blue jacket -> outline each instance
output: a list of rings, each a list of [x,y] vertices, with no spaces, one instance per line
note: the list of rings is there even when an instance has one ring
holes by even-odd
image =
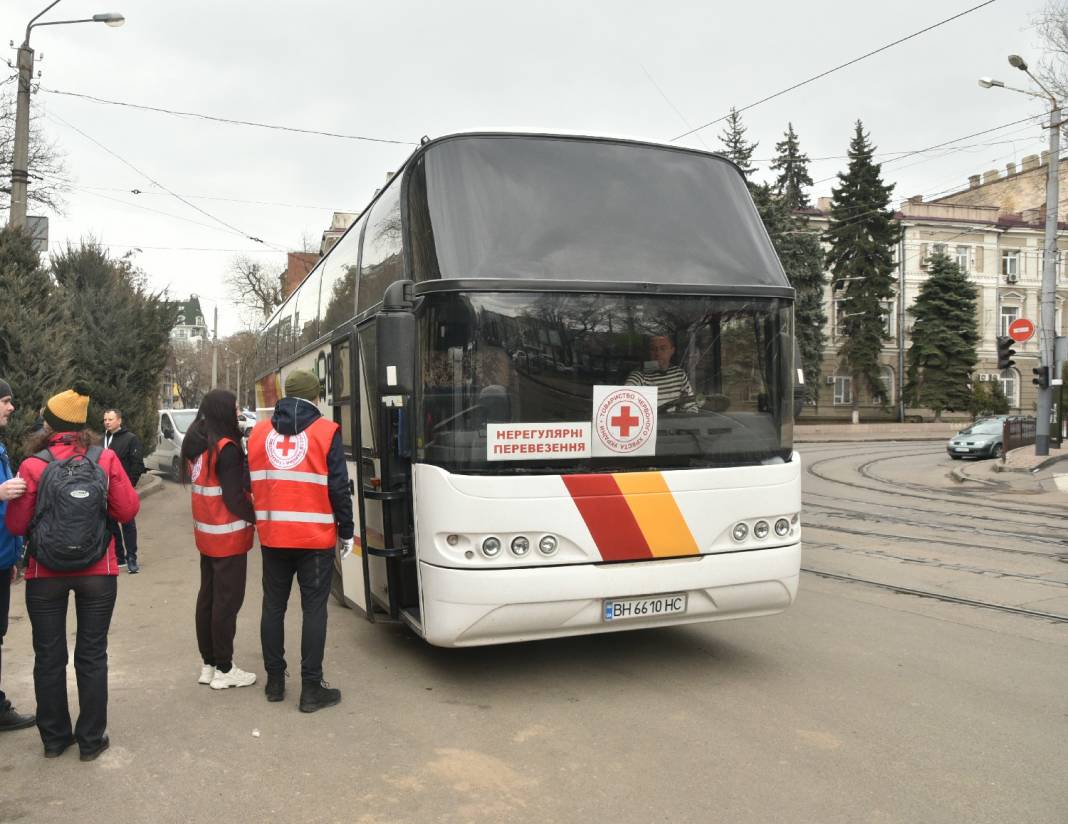
[[[0,574],[4,574],[8,570],[15,565],[21,555],[22,539],[9,532],[4,523],[4,518],[6,514],[7,502],[0,502],[0,570]],[[0,443],[0,484],[12,478],[13,474],[8,456],[4,445]]]

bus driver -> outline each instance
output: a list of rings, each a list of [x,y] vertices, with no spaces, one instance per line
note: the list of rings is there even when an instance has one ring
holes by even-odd
[[[686,412],[698,412],[699,408],[695,399],[695,394],[687,376],[679,366],[671,363],[676,348],[668,336],[659,335],[650,337],[648,347],[648,360],[642,367],[631,372],[625,380],[625,385],[638,386],[657,386],[657,405],[661,409],[674,405],[677,411]]]

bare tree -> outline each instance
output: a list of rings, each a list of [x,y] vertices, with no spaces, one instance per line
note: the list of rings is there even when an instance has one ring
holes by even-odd
[[[1034,68],[1036,76],[1062,101],[1068,100],[1068,3],[1052,0],[1034,18],[1033,25],[1043,49],[1043,57]]]
[[[225,282],[237,304],[249,313],[255,315],[256,321],[247,325],[258,325],[259,321],[267,319],[277,306],[282,303],[280,276],[265,268],[261,263],[244,256],[239,256],[234,258],[225,277]]]
[[[164,380],[172,384],[179,398],[180,405],[184,408],[196,408],[206,392],[210,387],[211,367],[210,347],[186,341],[173,341]]]
[[[52,212],[62,212],[64,194],[69,191],[70,180],[66,170],[64,156],[55,143],[44,136],[36,116],[31,116],[28,152],[28,171],[29,175],[28,200]],[[0,93],[0,174],[4,174],[4,179],[0,184],[0,208],[8,209],[10,200],[10,180],[8,176],[11,170],[14,147],[15,121],[15,101],[13,92]]]

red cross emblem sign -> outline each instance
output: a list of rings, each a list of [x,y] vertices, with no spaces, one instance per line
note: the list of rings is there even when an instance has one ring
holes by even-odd
[[[267,437],[265,446],[268,459],[273,466],[278,469],[291,469],[299,465],[304,459],[307,454],[308,446],[308,439],[306,433],[302,432],[295,435],[284,435],[272,430]]]
[[[593,398],[593,423],[594,435],[591,454],[595,457],[627,455],[655,455],[657,407],[657,387],[627,386],[623,387],[595,386]]]

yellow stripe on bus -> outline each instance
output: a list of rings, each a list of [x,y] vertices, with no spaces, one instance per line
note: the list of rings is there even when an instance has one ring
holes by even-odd
[[[654,557],[666,557],[699,554],[699,549],[670,489],[660,472],[614,473],[614,478],[638,524]]]

